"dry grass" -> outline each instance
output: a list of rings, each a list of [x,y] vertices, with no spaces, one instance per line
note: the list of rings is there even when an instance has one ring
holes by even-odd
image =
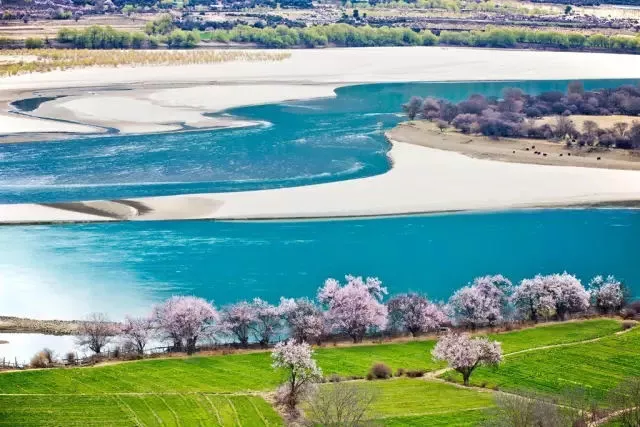
[[[572,115],[568,117],[575,125],[580,130],[581,130],[585,121],[593,121],[602,129],[608,129],[612,128],[614,124],[622,122],[630,125],[635,120],[640,120],[640,118],[636,116],[616,115],[602,116]],[[537,126],[545,124],[555,125],[558,116],[548,116],[534,121]]]
[[[164,65],[206,64],[233,61],[280,61],[290,57],[288,53],[204,50],[186,51],[175,51],[167,50],[153,51],[131,50],[77,50],[55,49],[33,49],[29,50],[0,50],[0,76],[7,76],[26,73],[41,72],[98,66],[103,67]]]

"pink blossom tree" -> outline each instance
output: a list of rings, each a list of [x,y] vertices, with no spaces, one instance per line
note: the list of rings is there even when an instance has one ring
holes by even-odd
[[[174,296],[154,308],[154,317],[159,327],[169,338],[173,340],[174,346],[177,350],[181,350],[186,349],[188,354],[193,354],[196,349],[196,345],[198,338],[207,333],[207,328],[211,327],[213,323],[219,320],[219,315],[216,309],[208,302],[201,298],[189,296]]]
[[[148,316],[138,317],[134,317],[126,316],[121,328],[122,336],[130,343],[131,343],[136,350],[140,355],[144,354],[144,350],[148,342],[154,334],[155,330],[152,318]]]
[[[464,385],[468,386],[470,377],[472,373],[478,366],[483,365],[487,366],[500,364],[502,357],[502,351],[500,343],[494,341],[490,341],[485,338],[472,338],[467,334],[448,334],[439,339],[432,353],[433,359],[441,361],[446,361],[451,368],[462,374]]]
[[[512,289],[512,284],[508,279],[501,275],[489,275],[476,278],[471,284],[456,291],[449,301],[449,307],[456,322],[465,326],[475,328],[481,326],[488,325],[492,326],[502,321],[507,313],[509,300],[509,294]]]
[[[590,296],[576,276],[565,273],[559,274],[553,274],[545,277],[545,284],[555,303],[555,314],[559,320],[565,320],[567,315],[586,311],[589,307],[589,302]]]
[[[219,331],[225,334],[230,335],[235,338],[242,347],[247,347],[249,342],[251,332],[256,320],[256,313],[254,307],[245,301],[243,301],[226,307],[222,309],[220,317],[220,323],[218,326]]]
[[[409,332],[415,337],[422,333],[435,330],[448,321],[448,319],[441,307],[429,301],[426,297],[413,293],[409,293],[396,296],[388,301],[387,306],[390,319],[394,319],[394,323],[401,328]]]
[[[623,284],[611,275],[604,278],[600,274],[591,280],[589,284],[589,289],[593,306],[602,313],[608,314],[613,313],[621,309],[625,301],[625,290]]]
[[[346,275],[346,285],[341,285],[336,279],[326,279],[324,286],[318,290],[318,301],[328,309],[327,317],[332,327],[336,330],[346,334],[353,339],[354,343],[361,341],[368,330],[385,328],[387,321],[387,307],[381,303],[383,296],[387,294],[386,288],[382,287],[381,281],[376,278],[369,277],[365,280],[361,277]]]
[[[552,295],[548,291],[545,285],[545,277],[537,274],[534,278],[522,280],[519,286],[516,287],[511,298],[513,303],[518,310],[522,318],[526,319],[530,319],[537,323],[540,317],[547,317],[553,312],[555,305],[555,301]]]
[[[529,318],[537,322],[540,317],[548,317],[555,314],[559,320],[564,320],[568,314],[583,312],[589,308],[589,293],[585,290],[580,281],[574,276],[565,272],[561,274],[537,275],[532,279],[524,279],[514,292],[512,297],[514,304],[519,308],[524,318]]]
[[[297,342],[308,342],[312,339],[317,339],[325,329],[325,318],[320,308],[307,298],[290,299],[281,298],[280,309],[281,310],[288,326],[291,337]]]
[[[254,311],[254,321],[252,325],[252,329],[261,346],[265,347],[268,346],[274,335],[277,334],[282,325],[282,317],[284,314],[284,307],[272,305],[265,301],[259,298],[255,298],[252,303],[252,307]]]
[[[313,358],[313,352],[308,343],[297,343],[289,340],[288,342],[281,342],[276,345],[272,353],[272,365],[274,369],[284,371],[286,376],[286,380],[283,388],[279,392],[281,403],[285,405],[287,409],[293,412],[298,404],[307,387],[312,383],[321,379],[322,373],[320,369]]]

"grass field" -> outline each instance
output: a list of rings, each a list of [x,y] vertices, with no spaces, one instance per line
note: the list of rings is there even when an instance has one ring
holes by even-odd
[[[504,363],[498,369],[480,368],[471,377],[471,385],[479,385],[484,383],[488,386],[508,390],[528,390],[550,394],[557,394],[569,389],[579,387],[584,388],[595,397],[603,397],[607,391],[613,388],[626,378],[640,375],[640,327],[623,334],[607,337],[595,342],[517,354],[506,358]],[[459,374],[450,372],[444,375],[448,378],[460,381]]]
[[[473,425],[485,418],[485,410],[493,406],[492,394],[471,389],[465,389],[440,382],[429,381],[422,379],[401,379],[367,382],[362,386],[374,388],[376,399],[368,416],[384,425],[393,426],[420,426]],[[332,386],[328,384],[322,387]]]
[[[38,370],[0,374],[0,424],[16,426],[25,425],[238,425],[253,426],[282,424],[279,416],[263,398],[249,393],[273,391],[283,378],[271,368],[270,352],[252,353],[217,356],[161,359],[122,363],[89,368]],[[502,342],[505,353],[558,344],[573,343],[604,336],[601,341],[558,348],[532,351],[509,356],[499,370],[480,369],[471,377],[475,385],[484,382],[509,389],[524,388],[550,392],[558,391],[563,383],[581,381],[599,390],[610,388],[622,378],[633,374],[640,375],[640,332],[634,330],[619,336],[612,335],[622,328],[616,320],[601,319],[588,321],[555,324],[490,336]],[[483,409],[492,406],[492,393],[464,389],[448,384],[421,379],[402,379],[366,383],[380,391],[371,415],[386,425],[431,425],[473,425],[487,417]],[[383,361],[394,368],[433,370],[443,366],[432,361],[430,352],[435,342],[430,340],[345,347],[324,347],[316,350],[316,359],[326,375],[337,373],[344,376],[364,376],[373,362]]]
[[[140,395],[113,395],[78,395],[0,396],[0,425],[23,426],[127,426],[137,425],[154,426],[160,425],[167,426],[281,426],[283,420],[262,397],[206,394]]]

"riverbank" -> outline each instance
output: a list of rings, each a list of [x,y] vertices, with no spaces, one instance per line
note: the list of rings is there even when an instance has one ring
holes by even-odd
[[[36,333],[54,335],[75,335],[79,327],[79,321],[71,320],[42,320],[9,316],[0,316],[0,333]]]
[[[562,143],[522,138],[502,138],[495,140],[479,135],[467,135],[451,129],[440,131],[433,122],[419,120],[402,123],[386,134],[395,141],[414,144],[426,147],[456,152],[474,158],[516,163],[524,163],[542,165],[570,166],[592,168],[631,170],[640,170],[640,155],[630,150],[613,149],[589,151],[589,147],[583,148],[568,148]]]

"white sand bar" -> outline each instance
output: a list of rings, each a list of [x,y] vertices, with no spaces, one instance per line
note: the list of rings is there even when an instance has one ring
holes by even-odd
[[[390,153],[394,166],[388,173],[372,177],[331,183],[280,189],[243,192],[159,197],[130,199],[152,210],[148,213],[122,219],[136,220],[189,219],[271,219],[322,218],[421,213],[455,210],[486,210],[565,205],[586,203],[640,200],[640,171],[617,170],[510,163],[471,158],[458,153],[395,142]],[[7,223],[64,221],[55,209],[26,204],[22,205],[0,205],[0,222]],[[94,221],[100,218],[75,212],[83,221]]]

